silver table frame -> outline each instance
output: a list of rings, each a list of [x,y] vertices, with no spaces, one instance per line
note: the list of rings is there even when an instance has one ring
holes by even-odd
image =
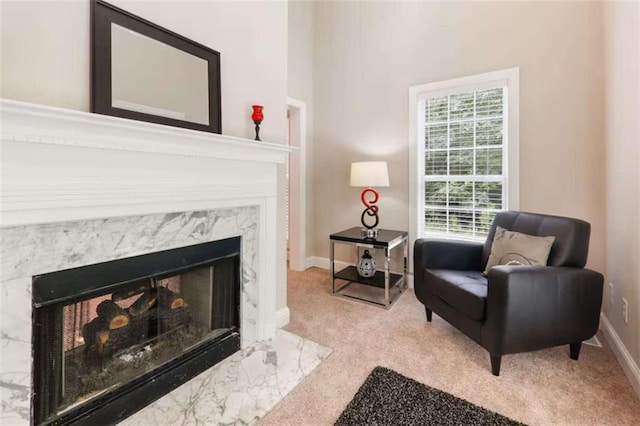
[[[400,297],[408,287],[407,278],[408,238],[407,232],[391,241],[387,245],[380,243],[376,244],[376,241],[368,241],[363,238],[362,241],[357,242],[337,240],[330,237],[330,264],[332,284],[332,294],[337,297],[345,298],[384,308],[388,310]],[[349,281],[336,289],[336,279],[343,280],[342,278],[335,276],[335,244],[343,244],[356,246],[356,266],[360,256],[360,248],[379,250],[384,250],[384,272],[385,276],[384,281],[384,303],[382,303],[347,294],[341,292],[355,282],[366,285],[366,283],[355,281]],[[400,280],[396,285],[399,290],[397,296],[392,298],[390,292],[390,272],[391,255],[393,250],[400,246],[403,248],[403,267]]]

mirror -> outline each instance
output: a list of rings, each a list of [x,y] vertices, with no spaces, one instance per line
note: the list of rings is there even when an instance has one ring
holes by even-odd
[[[219,53],[128,13],[100,0],[93,0],[92,5],[92,112],[212,132],[221,133]]]
[[[111,50],[112,106],[114,107],[202,124],[209,124],[208,114],[207,61],[115,24],[112,24],[111,39]],[[164,90],[156,90],[160,86]]]

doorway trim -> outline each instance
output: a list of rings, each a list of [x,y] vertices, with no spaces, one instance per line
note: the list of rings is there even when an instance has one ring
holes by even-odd
[[[296,271],[305,270],[306,248],[306,166],[307,110],[306,103],[295,98],[287,97],[287,111],[289,115],[289,145],[297,147],[296,151],[291,153],[289,159],[289,240],[289,268]]]

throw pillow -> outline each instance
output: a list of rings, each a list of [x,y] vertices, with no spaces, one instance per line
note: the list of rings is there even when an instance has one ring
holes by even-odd
[[[486,275],[493,266],[500,265],[541,265],[546,266],[549,254],[555,238],[554,236],[543,237],[533,236],[508,230],[499,226],[497,226],[490,254],[484,273]]]

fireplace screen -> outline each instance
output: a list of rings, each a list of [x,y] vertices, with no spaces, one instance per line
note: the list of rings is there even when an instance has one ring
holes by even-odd
[[[71,302],[64,301],[45,309],[40,318],[40,334],[41,349],[50,352],[42,360],[56,371],[45,371],[44,380],[39,380],[42,390],[47,393],[46,403],[39,407],[41,419],[60,417],[104,395],[112,394],[202,346],[237,330],[238,326],[238,258],[230,257],[168,273],[163,273],[109,287],[107,292],[95,293]]]

